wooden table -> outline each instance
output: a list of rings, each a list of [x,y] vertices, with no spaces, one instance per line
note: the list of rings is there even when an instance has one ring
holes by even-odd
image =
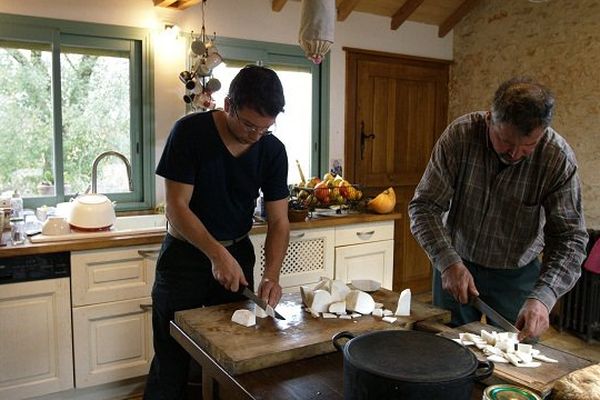
[[[262,368],[250,368],[251,363],[243,362],[232,366],[230,362],[223,362],[223,355],[207,342],[206,332],[200,332],[198,327],[200,316],[231,315],[231,310],[245,306],[245,302],[185,311],[176,314],[175,321],[171,321],[171,334],[186,350],[202,368],[202,391],[204,400],[221,399],[233,400],[268,399],[304,400],[309,399],[343,399],[343,355],[335,351],[330,343],[319,343],[314,341],[301,343],[305,348],[300,352],[284,352],[301,358],[293,359],[280,358],[285,362],[277,362],[279,358],[274,357],[268,361],[278,363]],[[449,312],[426,304],[413,301],[411,317],[399,320],[398,329],[411,329],[415,322],[424,320],[448,323],[450,316]],[[397,299],[399,294],[385,290],[381,290],[373,295],[376,301],[382,301],[388,309]],[[370,316],[363,316],[364,320],[358,326],[380,327],[379,329],[390,329],[389,324],[379,321],[377,326]],[[346,323],[341,321],[318,321],[325,326],[323,334],[330,342],[330,332],[326,326],[333,323]],[[308,313],[307,328],[314,339],[314,323]],[[272,321],[266,321],[263,326],[267,335],[272,328]],[[206,321],[206,330],[211,330],[215,321]],[[281,311],[285,317],[289,316],[289,306]],[[282,303],[291,302],[290,298],[283,297]],[[281,346],[274,344],[272,348],[281,350]],[[269,340],[273,340],[273,336],[267,336]],[[236,374],[236,370],[243,371]]]

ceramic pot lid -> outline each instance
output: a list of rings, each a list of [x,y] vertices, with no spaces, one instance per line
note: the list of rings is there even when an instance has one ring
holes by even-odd
[[[378,376],[401,381],[419,383],[427,383],[451,381],[472,375],[479,365],[474,354],[463,346],[449,339],[430,333],[413,331],[388,330],[368,333],[354,338],[344,345],[344,356],[347,361],[356,368]]]

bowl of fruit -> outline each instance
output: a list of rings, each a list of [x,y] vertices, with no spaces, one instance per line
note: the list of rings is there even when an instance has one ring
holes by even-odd
[[[294,194],[297,198],[305,203],[307,207],[311,209],[320,208],[329,208],[333,206],[340,206],[347,208],[357,204],[362,198],[362,192],[357,184],[353,184],[338,175],[335,176],[330,173],[326,173],[322,179],[318,177],[311,177],[307,182],[303,181],[293,187]]]

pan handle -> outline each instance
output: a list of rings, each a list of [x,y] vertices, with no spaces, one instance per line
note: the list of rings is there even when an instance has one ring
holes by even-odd
[[[478,360],[478,367],[476,371],[475,372],[474,378],[479,381],[489,378],[492,374],[494,369],[494,365],[493,362],[487,360],[481,361],[483,360]]]
[[[342,331],[335,334],[332,338],[332,342],[334,346],[338,351],[342,351],[344,346],[340,343],[340,339],[341,339],[345,338],[350,340],[354,338],[355,336],[351,333],[347,331]]]

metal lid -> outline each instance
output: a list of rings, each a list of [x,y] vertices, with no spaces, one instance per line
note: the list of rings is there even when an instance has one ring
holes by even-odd
[[[490,386],[485,389],[484,394],[483,400],[541,400],[541,398],[536,394],[532,392],[527,389],[511,385],[504,384],[502,385],[498,385]]]
[[[417,383],[442,382],[463,378],[472,375],[479,365],[474,354],[463,346],[449,339],[430,333],[414,331],[386,330],[368,333],[354,338],[344,345],[344,354],[347,361],[356,368],[373,374],[391,379]]]

